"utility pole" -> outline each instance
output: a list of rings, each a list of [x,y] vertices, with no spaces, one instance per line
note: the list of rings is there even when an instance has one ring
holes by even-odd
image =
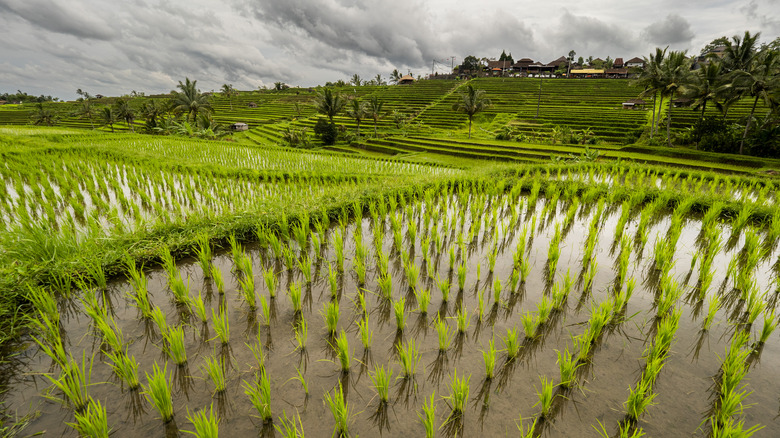
[[[540,74],[540,79],[539,90],[537,107],[536,118],[538,118],[540,113],[540,107],[542,92],[542,84],[543,78]]]
[[[435,63],[435,59],[432,59],[432,65],[431,76],[435,75],[434,74]]]

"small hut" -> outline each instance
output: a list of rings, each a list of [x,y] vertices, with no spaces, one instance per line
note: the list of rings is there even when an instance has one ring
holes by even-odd
[[[249,108],[257,108],[258,106],[256,102],[249,102],[248,105]]]
[[[640,99],[631,99],[622,103],[622,108],[625,109],[634,109],[643,108],[641,107],[647,103],[644,100]]]
[[[248,124],[243,122],[238,122],[230,125],[230,130],[234,132],[245,131],[247,131],[249,128]]]
[[[415,81],[414,77],[408,74],[403,76],[398,80],[398,83],[399,85],[404,84],[411,84]]]

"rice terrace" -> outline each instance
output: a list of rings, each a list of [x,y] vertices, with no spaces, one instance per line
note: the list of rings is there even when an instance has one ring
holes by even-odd
[[[324,437],[328,436],[719,437],[780,437],[780,334],[777,307],[780,290],[779,118],[780,86],[778,46],[755,46],[750,64],[738,64],[734,55],[749,34],[728,41],[722,60],[657,49],[630,78],[587,77],[578,70],[516,75],[468,70],[451,78],[393,76],[392,85],[378,77],[300,89],[279,83],[272,89],[203,91],[188,77],[171,94],[96,98],[80,90],[78,102],[30,101],[0,106],[0,309],[2,436],[201,436]]]

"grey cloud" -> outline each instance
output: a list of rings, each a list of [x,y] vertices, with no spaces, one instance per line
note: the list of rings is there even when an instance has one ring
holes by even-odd
[[[12,14],[21,18],[35,26],[60,34],[72,35],[81,38],[103,40],[112,39],[115,35],[110,25],[96,17],[92,11],[84,10],[75,2],[69,2],[64,6],[55,1],[37,0],[0,0],[0,10]]]
[[[598,57],[610,56],[614,58],[620,56],[632,56],[638,45],[630,26],[609,23],[597,18],[587,16],[575,15],[568,11],[564,11],[557,26],[550,30],[550,51],[546,54],[553,59],[568,54],[569,50],[575,50],[579,56],[586,57],[590,55]]]
[[[679,15],[675,14],[670,14],[663,20],[655,22],[644,28],[642,35],[648,42],[662,46],[669,45],[689,45],[695,36],[688,21]]]

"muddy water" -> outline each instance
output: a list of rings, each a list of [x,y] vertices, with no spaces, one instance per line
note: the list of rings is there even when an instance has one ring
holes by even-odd
[[[230,345],[224,349],[216,339],[211,321],[205,326],[173,305],[164,272],[148,272],[151,301],[165,311],[169,324],[183,324],[187,334],[188,365],[182,369],[167,361],[174,391],[175,425],[165,426],[143,396],[125,390],[113,374],[78,300],[63,300],[60,305],[67,346],[75,358],[94,357],[90,395],[103,403],[116,436],[176,436],[178,429],[194,430],[186,415],[212,405],[220,414],[220,429],[226,436],[277,435],[271,426],[262,424],[242,388],[242,380],[250,381],[258,367],[246,344],[263,343],[271,385],[273,417],[298,413],[308,436],[331,436],[335,422],[322,397],[343,383],[352,414],[350,428],[352,435],[420,436],[424,432],[416,414],[435,391],[438,428],[451,413],[447,403],[452,375],[469,376],[470,395],[460,436],[513,436],[518,418],[530,419],[539,413],[537,392],[541,375],[559,382],[556,350],[577,351],[570,338],[583,332],[593,304],[611,298],[617,252],[612,245],[619,209],[604,218],[596,254],[599,268],[592,291],[586,294],[578,283],[571,292],[564,312],[556,316],[539,342],[526,346],[518,360],[503,368],[505,355],[499,352],[495,379],[485,382],[482,351],[493,336],[498,350],[508,329],[518,329],[522,336],[521,314],[534,310],[549,286],[545,283],[548,246],[557,222],[562,221],[568,205],[563,201],[551,221],[538,219],[533,241],[526,251],[532,266],[527,283],[512,295],[508,289],[513,253],[521,234],[519,229],[500,236],[501,251],[493,274],[487,270],[492,230],[482,232],[464,256],[469,269],[464,292],[457,291],[457,274],[449,271],[448,248],[457,233],[449,232],[436,268],[439,276],[453,279],[449,303],[443,303],[437,287],[423,265],[419,241],[405,243],[421,271],[420,282],[434,292],[428,316],[420,315],[406,281],[387,220],[383,251],[390,255],[395,299],[407,298],[407,329],[399,336],[391,311],[378,295],[375,261],[371,254],[365,290],[375,342],[368,353],[361,346],[356,321],[361,317],[356,302],[358,288],[349,260],[354,252],[354,223],[347,228],[346,273],[340,278],[340,328],[347,332],[353,358],[349,374],[341,374],[325,330],[321,309],[330,298],[326,260],[336,261],[331,247],[324,250],[311,285],[304,287],[304,316],[310,327],[306,352],[296,351],[293,332],[294,313],[285,291],[291,281],[303,281],[300,272],[287,270],[267,249],[248,245],[246,251],[252,256],[256,293],[268,296],[261,269],[274,266],[280,282],[277,298],[271,302],[273,317],[269,328],[261,325],[259,311],[251,312],[243,301],[229,254],[217,255],[212,262],[221,269],[227,285],[222,297],[193,260],[181,260],[179,268],[188,278],[192,298],[201,292],[207,303],[207,314],[224,304],[230,317]],[[596,347],[591,364],[582,370],[578,388],[557,401],[558,411],[543,435],[564,437],[593,436],[600,421],[612,435],[623,416],[629,387],[637,383],[644,365],[643,352],[653,339],[648,335],[655,313],[652,282],[653,244],[657,232],[663,237],[670,223],[666,215],[651,226],[648,243],[640,250],[634,247],[628,272],[638,283],[626,312],[632,318],[609,330]],[[699,333],[705,311],[681,301],[682,317],[672,350],[654,389],[658,396],[639,422],[650,436],[705,435],[700,427],[710,406],[713,382],[733,330],[728,320],[730,309],[721,309],[710,332]],[[73,412],[43,395],[60,396],[43,374],[59,372],[31,341],[22,350],[23,371],[16,374],[5,398],[6,407],[19,415],[38,412],[25,433],[45,432],[49,436],[78,436],[64,423],[73,421]],[[746,400],[745,423],[766,426],[756,436],[780,435],[778,408],[780,346],[776,332],[753,362],[744,382],[752,393]],[[157,328],[140,320],[125,295],[132,288],[125,282],[112,283],[106,297],[132,354],[140,364],[141,382],[154,363],[166,363]],[[581,257],[594,207],[583,205],[562,242],[555,280],[560,281],[568,269],[574,277],[582,271]],[[698,266],[686,283],[700,225],[693,217],[685,226],[675,254],[675,275],[687,293],[697,280]],[[448,352],[440,354],[433,322],[437,313],[451,318],[461,304],[467,309],[472,321],[465,335],[455,337]],[[394,347],[399,340],[417,339],[422,358],[412,381],[394,379],[400,372]],[[376,365],[394,369],[389,406],[381,411],[368,374]],[[205,356],[222,356],[227,363],[228,391],[218,396],[202,369]],[[721,252],[714,261],[717,268],[710,294],[719,293],[727,264],[743,243],[739,238],[732,249]],[[761,290],[773,291],[770,261],[778,259],[776,250],[759,266],[755,275]],[[494,278],[503,281],[502,304],[494,308],[491,289]],[[373,252],[371,220],[361,222],[363,241]],[[486,312],[482,322],[477,321],[478,294],[486,289]],[[545,208],[542,199],[533,211],[520,211],[526,225]],[[634,238],[639,215],[636,211],[624,232]],[[304,374],[309,390],[308,397],[297,379],[296,367]],[[447,319],[453,332],[455,319]]]

